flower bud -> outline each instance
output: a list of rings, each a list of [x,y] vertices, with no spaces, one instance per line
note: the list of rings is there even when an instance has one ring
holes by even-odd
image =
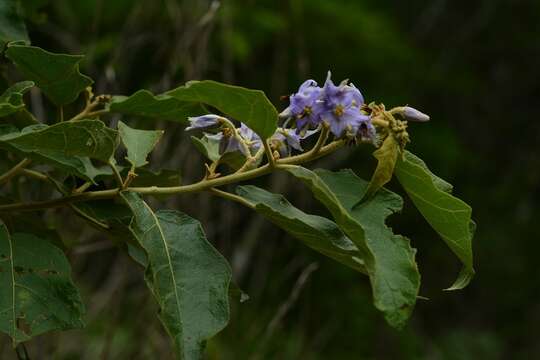
[[[207,129],[219,125],[222,118],[221,116],[213,114],[209,114],[196,117],[189,117],[188,120],[190,122],[190,126],[185,129],[187,131],[197,129]]]
[[[406,107],[398,108],[401,110],[397,112],[407,121],[420,122],[426,122],[430,120],[430,117],[426,114],[425,114],[418,110],[408,106],[404,106]]]

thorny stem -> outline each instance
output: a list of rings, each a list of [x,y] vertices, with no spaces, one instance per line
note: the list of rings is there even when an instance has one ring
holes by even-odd
[[[159,187],[155,186],[147,187],[129,187],[123,190],[149,195],[160,195],[190,193],[204,191],[216,187],[248,180],[271,173],[274,169],[268,163],[260,167],[240,173],[235,173],[221,177],[210,179],[204,179],[196,183],[181,186],[167,187]],[[0,212],[15,211],[24,211],[35,210],[58,207],[77,202],[92,200],[108,199],[113,198],[119,194],[122,189],[117,188],[113,189],[71,194],[58,199],[36,202],[7,204],[0,206]],[[314,148],[302,154],[282,159],[276,159],[275,168],[279,169],[281,165],[297,165],[312,161],[335,151],[345,144],[345,140],[336,140],[318,149]]]
[[[5,173],[0,176],[0,184],[4,183],[8,181],[13,177],[17,175],[20,172],[28,165],[31,163],[31,159],[25,158],[18,163]]]

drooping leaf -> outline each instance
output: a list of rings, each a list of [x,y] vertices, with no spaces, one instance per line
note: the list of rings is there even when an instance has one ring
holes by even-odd
[[[67,104],[75,101],[81,92],[87,87],[93,83],[92,79],[80,73],[79,68],[79,64],[84,57],[79,55],[56,54],[46,51],[38,47],[15,44],[9,44],[5,54],[16,66],[19,71],[27,78],[35,82],[36,84],[51,101],[58,106]]]
[[[165,131],[159,130],[141,130],[132,128],[120,121],[118,124],[118,129],[120,138],[127,150],[127,155],[126,159],[131,163],[134,168],[145,166],[148,162],[146,159],[148,155],[153,149]]]
[[[0,117],[4,117],[12,114],[17,112],[25,107],[23,100],[23,94],[35,85],[32,81],[24,81],[15,84],[8,88],[0,97]]]
[[[0,137],[0,146],[23,154],[29,157],[33,157],[34,153],[41,156],[82,156],[100,160],[106,162],[111,158],[117,145],[117,132],[105,126],[103,122],[96,120],[82,120],[75,122],[63,122],[55,124],[51,126],[43,125],[36,125],[25,128],[20,132],[13,132]]]
[[[26,341],[37,335],[54,330],[64,330],[84,327],[82,317],[84,309],[80,296],[70,277],[70,266],[63,252],[46,241],[29,234],[18,233],[11,236],[8,232],[6,226],[0,221],[0,289],[0,331],[9,335],[15,343]]]
[[[108,109],[112,112],[135,116],[159,118],[176,122],[187,123],[187,117],[192,116],[200,115],[205,112],[199,103],[179,101],[178,99],[164,94],[158,95],[153,95],[149,90],[140,90],[128,97],[124,96],[113,96]]]
[[[174,341],[177,355],[181,359],[201,359],[206,341],[226,326],[229,318],[229,309],[228,294],[231,277],[231,270],[225,259],[216,251],[206,239],[200,223],[194,219],[182,213],[174,211],[159,211],[155,214],[138,194],[125,192],[121,195],[133,212],[133,220],[131,230],[141,246],[146,251],[148,262],[145,279],[160,307],[160,319]]]
[[[308,214],[290,204],[283,196],[271,193],[255,186],[248,185],[236,187],[236,193],[252,204],[255,208],[255,210],[286,231],[292,236],[300,240],[306,245],[318,252],[360,272],[367,273],[359,250],[350,239],[345,236],[335,223],[324,217]]]
[[[2,0],[0,3],[0,48],[3,48],[9,41],[20,41],[29,42],[29,40],[25,24],[23,20],[20,0]]]
[[[463,268],[454,284],[446,290],[456,290],[464,288],[470,281],[474,275],[472,245],[472,239],[474,234],[475,226],[471,219],[472,209],[466,203],[450,194],[452,186],[445,181],[437,177],[430,171],[422,160],[406,150],[403,159],[398,159],[396,170],[396,176],[417,208],[431,226],[442,238],[463,264]]]
[[[373,154],[378,161],[377,166],[364,196],[364,198],[369,198],[387,183],[391,180],[399,152],[399,146],[393,135],[388,135],[381,146]]]
[[[252,129],[263,139],[269,138],[275,131],[277,127],[277,121],[278,115],[277,111],[262,91],[249,89],[220,83],[214,81],[207,80],[203,81],[192,81],[183,86],[167,92],[166,94],[181,101],[190,102],[197,102],[209,105],[217,109],[227,116],[242,122]]]
[[[367,182],[359,178],[349,170],[334,172],[323,170],[312,171],[299,167],[287,169],[292,174],[304,182],[310,189],[318,200],[329,210],[337,224],[340,228],[358,248],[362,255],[372,288],[375,307],[383,313],[388,323],[394,327],[401,328],[409,317],[414,307],[418,293],[420,281],[420,276],[414,259],[416,250],[410,247],[409,239],[402,236],[393,234],[392,230],[386,226],[385,221],[389,215],[401,210],[403,200],[399,196],[385,189],[381,189],[369,200],[359,203],[368,186]]]

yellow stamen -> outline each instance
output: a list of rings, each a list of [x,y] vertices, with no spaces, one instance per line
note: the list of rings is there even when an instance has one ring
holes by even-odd
[[[334,110],[334,114],[339,117],[341,117],[343,115],[344,111],[344,107],[341,105],[337,105],[335,109]]]

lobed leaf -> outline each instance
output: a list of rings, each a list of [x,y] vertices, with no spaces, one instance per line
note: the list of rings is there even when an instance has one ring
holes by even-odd
[[[23,20],[20,0],[2,0],[0,3],[0,48],[3,48],[9,41],[20,41],[29,42],[29,39],[25,24]]]
[[[27,155],[31,157],[35,154],[47,156],[47,155],[56,156],[57,155],[66,157],[75,156],[82,156],[100,160],[106,162],[110,159],[114,152],[117,145],[117,132],[105,126],[103,122],[96,120],[82,120],[75,122],[63,122],[50,126],[42,124],[30,126],[25,128],[19,132],[13,132],[0,136],[0,146]]]
[[[124,96],[113,96],[108,108],[112,112],[135,116],[152,117],[179,122],[186,122],[189,116],[201,115],[205,112],[199,103],[181,101],[171,96],[162,94],[160,95],[153,95],[149,90],[140,90],[128,97]]]
[[[327,207],[339,227],[356,246],[362,255],[372,288],[375,307],[383,313],[388,323],[397,328],[403,327],[410,316],[414,307],[418,293],[420,282],[420,276],[414,259],[416,250],[410,247],[410,243],[408,239],[402,236],[393,234],[392,230],[385,224],[386,217],[402,209],[402,200],[398,195],[384,189],[380,190],[369,200],[359,203],[368,186],[367,182],[359,178],[349,170],[334,172],[323,170],[311,171],[301,167],[292,167],[287,170],[306,184],[318,200]]]
[[[22,45],[18,43],[13,43],[8,45],[6,52],[6,56],[13,62],[21,73],[27,78],[35,83],[51,101],[58,106],[68,104],[76,100],[80,93],[93,83],[93,80],[87,76],[80,73],[79,68],[79,64],[84,57],[79,55],[56,54],[44,50],[38,47]]]
[[[457,290],[466,287],[474,275],[472,245],[472,240],[475,229],[475,225],[471,218],[472,211],[471,207],[461,200],[451,195],[452,185],[434,175],[420,158],[406,150],[402,159],[398,159],[396,170],[396,176],[415,205],[434,230],[438,233],[464,265],[454,284],[446,290]]]
[[[215,108],[227,116],[243,122],[257,133],[262,139],[266,139],[273,135],[277,127],[278,112],[262,91],[249,89],[241,87],[229,85],[209,80],[203,81],[190,81],[184,86],[171,90],[165,94],[182,101],[187,102],[197,102],[209,105]]]
[[[163,130],[141,130],[132,128],[120,121],[118,124],[118,130],[120,138],[125,147],[126,147],[128,156],[126,158],[132,165],[133,168],[141,167],[148,164],[147,157],[160,139],[164,132]]]
[[[292,236],[300,240],[306,245],[316,251],[341,263],[359,272],[366,273],[362,256],[352,241],[347,237],[343,233],[334,222],[324,217],[308,214],[293,206],[281,195],[271,193],[255,186],[248,185],[236,187],[236,193],[253,205],[256,211],[287,232]]]
[[[0,117],[4,117],[12,114],[24,109],[25,105],[23,101],[23,94],[30,90],[35,84],[31,81],[23,81],[17,83],[6,89],[4,93],[0,96]]]
[[[69,263],[62,251],[48,242],[33,235],[18,233],[11,236],[5,225],[0,220],[0,289],[0,331],[9,335],[13,340],[14,344],[28,340],[37,335],[54,330],[64,330],[84,327],[82,316],[84,312],[84,307],[77,289],[71,280]]]
[[[182,213],[175,211],[159,211],[155,214],[138,194],[125,192],[120,194],[133,213],[133,220],[130,228],[140,245],[145,250],[148,261],[145,278],[147,284],[159,304],[161,321],[174,341],[177,355],[180,359],[201,359],[206,341],[225,327],[229,319],[229,303],[228,296],[231,271],[227,262],[211,245],[206,239],[200,223],[196,220]]]

